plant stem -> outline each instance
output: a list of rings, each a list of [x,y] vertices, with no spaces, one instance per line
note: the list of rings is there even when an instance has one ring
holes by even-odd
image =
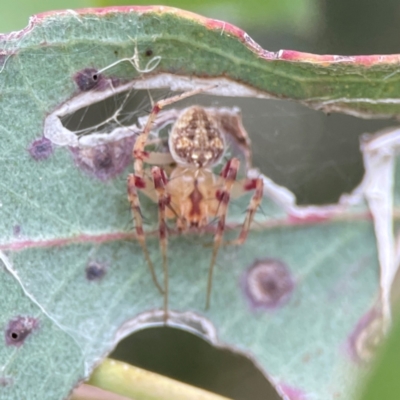
[[[137,367],[118,361],[110,359],[106,359],[100,366],[95,369],[89,380],[89,384],[97,387],[126,397],[135,400],[229,400],[228,398],[194,387]]]

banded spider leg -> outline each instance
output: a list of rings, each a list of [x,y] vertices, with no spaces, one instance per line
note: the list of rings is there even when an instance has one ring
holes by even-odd
[[[223,188],[216,191],[216,197],[220,203],[218,208],[217,215],[218,221],[214,238],[213,249],[209,270],[207,288],[206,305],[206,309],[209,309],[211,296],[213,272],[219,249],[221,246],[226,225],[225,224],[229,203],[231,198],[237,198],[243,195],[248,191],[255,190],[247,210],[245,220],[241,228],[238,238],[232,241],[223,243],[229,245],[240,245],[244,243],[248,235],[249,230],[255,214],[261,202],[263,194],[263,181],[261,178],[247,179],[240,181],[236,181],[236,178],[240,163],[238,159],[233,158],[227,162],[220,175],[224,180]]]

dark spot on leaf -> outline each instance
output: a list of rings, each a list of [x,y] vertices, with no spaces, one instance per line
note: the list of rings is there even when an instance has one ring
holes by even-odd
[[[106,149],[106,151],[98,151],[96,156],[94,158],[94,167],[100,170],[105,170],[110,169],[113,165],[113,161],[111,152]]]
[[[244,293],[249,302],[252,307],[269,309],[281,306],[287,301],[295,287],[294,282],[290,272],[286,265],[282,261],[275,259],[263,259],[261,260],[256,260],[246,271],[242,278],[242,285]]]
[[[102,79],[102,76],[96,69],[92,68],[87,68],[79,72],[74,75],[74,79],[77,85],[81,91],[87,91],[92,89],[97,86]]]
[[[118,50],[114,50],[114,53],[117,57],[118,53]]]
[[[15,237],[19,237],[21,234],[21,226],[19,225],[15,225],[13,228],[13,234]]]
[[[153,55],[153,51],[151,49],[147,49],[145,53],[146,56],[149,57]]]
[[[5,376],[1,377],[0,378],[0,387],[5,387],[11,385],[13,382],[12,378],[8,377],[3,377]]]
[[[51,156],[53,152],[53,147],[51,141],[48,139],[43,137],[32,142],[28,149],[29,153],[32,157],[34,160],[39,161],[44,160]]]
[[[99,280],[104,277],[104,276],[106,272],[106,267],[104,264],[94,261],[90,261],[87,266],[85,272],[86,270],[86,278],[90,281],[95,281]]]
[[[355,328],[350,335],[348,339],[348,347],[351,358],[356,362],[365,363],[370,361],[384,338],[384,325],[382,315],[378,309],[373,308],[362,316],[358,322]]]
[[[134,137],[129,137],[114,142],[102,144],[92,147],[70,148],[77,166],[92,176],[104,181],[114,178],[123,172],[126,167],[131,163],[132,149],[134,141]]]
[[[19,316],[14,319],[10,321],[6,329],[5,334],[5,340],[7,345],[17,346],[18,347],[22,345],[27,337],[31,334],[32,331],[38,327],[38,320],[32,317],[26,317]]]

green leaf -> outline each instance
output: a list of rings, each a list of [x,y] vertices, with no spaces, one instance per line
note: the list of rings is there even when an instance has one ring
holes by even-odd
[[[2,37],[1,106],[0,256],[3,267],[0,271],[0,326],[6,338],[0,346],[0,399],[20,399],[33,390],[37,399],[63,399],[80,380],[85,379],[121,338],[140,328],[163,324],[163,300],[153,284],[140,246],[135,239],[126,192],[126,174],[130,172],[132,141],[139,128],[112,127],[108,133],[91,133],[80,138],[60,121],[108,96],[113,102],[119,92],[145,87],[187,90],[217,84],[208,91],[214,94],[257,96],[261,94],[295,99],[316,107],[367,115],[398,114],[397,57],[337,59],[288,51],[275,54],[262,50],[243,32],[232,26],[174,9],[155,7],[57,12],[34,17],[26,31]],[[323,207],[296,207],[292,193],[265,177],[265,198],[247,242],[239,248],[222,247],[215,267],[211,308],[205,312],[204,308],[213,234],[170,235],[169,242],[170,313],[168,323],[192,331],[219,346],[228,346],[253,358],[281,394],[296,399],[312,394],[315,399],[351,398],[359,369],[361,324],[374,306],[379,286],[378,254],[373,225],[364,202],[352,207],[346,203]],[[227,221],[227,240],[236,237],[250,198],[246,196],[232,203]],[[152,202],[141,199],[147,232],[156,227],[157,207]],[[149,235],[148,248],[161,278],[161,256],[156,235]]]
[[[373,400],[379,398],[387,400],[394,400],[398,398],[398,394],[400,390],[400,386],[396,371],[398,366],[398,362],[400,355],[400,325],[398,319],[384,346],[379,355],[379,357],[370,375],[368,382],[362,392],[362,395],[358,398],[361,400]]]

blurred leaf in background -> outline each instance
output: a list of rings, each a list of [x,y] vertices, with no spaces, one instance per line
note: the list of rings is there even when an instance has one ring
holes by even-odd
[[[100,3],[93,0],[41,0],[33,2],[26,0],[15,0],[11,2],[4,0],[0,0],[0,6],[1,10],[0,17],[0,32],[3,33],[22,29],[27,26],[29,17],[38,13],[51,10],[71,9],[89,7],[96,7]]]
[[[300,29],[304,30],[309,27],[316,15],[314,11],[316,0],[250,0],[246,1],[238,0],[222,0],[218,1],[212,0],[165,0],[167,1],[157,2],[157,4],[180,8],[195,12],[204,15],[208,17],[220,19],[235,24],[267,29],[282,29],[282,25],[289,29]],[[98,5],[103,7],[116,5],[116,0],[97,0]],[[146,0],[139,0],[134,2],[137,5],[144,5],[155,4]],[[132,0],[122,0],[117,3],[120,5],[128,5],[132,4]]]

